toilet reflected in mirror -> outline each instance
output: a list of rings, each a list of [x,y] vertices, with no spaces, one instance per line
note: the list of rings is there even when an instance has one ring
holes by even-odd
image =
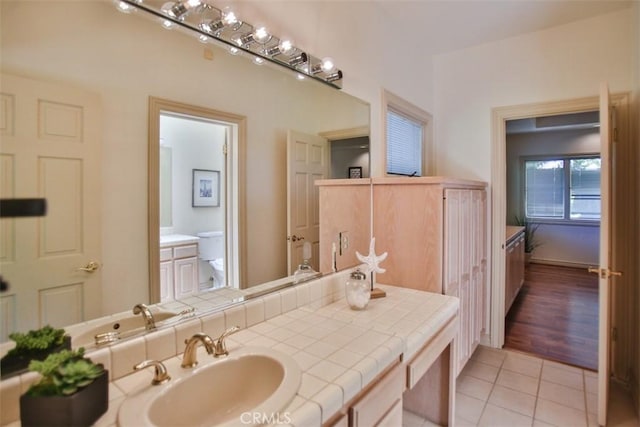
[[[209,231],[197,233],[198,239],[198,256],[200,260],[206,264],[203,271],[209,272],[208,276],[212,282],[212,288],[219,288],[225,286],[225,270],[224,266],[225,242],[223,231]]]

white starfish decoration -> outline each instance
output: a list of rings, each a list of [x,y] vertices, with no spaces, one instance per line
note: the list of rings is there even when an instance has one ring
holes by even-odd
[[[367,267],[367,273],[373,272],[378,273],[383,273],[387,270],[380,267],[379,263],[385,260],[388,254],[385,252],[380,255],[375,255],[375,237],[371,239],[369,250],[369,254],[366,256],[361,255],[357,250],[356,255],[359,261],[363,262]]]

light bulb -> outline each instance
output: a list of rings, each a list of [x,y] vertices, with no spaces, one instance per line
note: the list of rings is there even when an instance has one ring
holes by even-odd
[[[280,53],[287,55],[293,53],[294,49],[295,49],[291,40],[285,39],[286,40],[281,40],[278,46]]]
[[[255,29],[253,33],[253,37],[255,41],[261,44],[267,43],[271,38],[271,36],[268,32],[266,28],[264,26],[260,26]]]
[[[222,19],[221,19],[225,25],[230,26],[235,24],[238,23],[238,19],[233,11],[230,7],[225,7],[222,11]]]
[[[128,14],[133,12],[137,9],[136,8],[125,2],[119,0],[115,0],[114,2],[118,11],[124,13]]]
[[[329,57],[326,57],[322,59],[321,67],[322,71],[326,73],[330,73],[334,72],[336,67],[335,66],[333,59]]]

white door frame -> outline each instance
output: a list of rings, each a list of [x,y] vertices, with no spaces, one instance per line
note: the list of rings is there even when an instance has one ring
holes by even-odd
[[[489,242],[491,258],[491,285],[489,319],[490,329],[489,344],[493,347],[500,348],[504,345],[505,323],[504,301],[505,283],[505,270],[504,249],[507,202],[506,179],[506,121],[510,120],[560,114],[566,114],[599,110],[599,96],[571,100],[517,105],[513,106],[500,107],[492,109],[492,173],[490,224],[491,238]],[[612,94],[612,105],[627,105],[629,94]]]

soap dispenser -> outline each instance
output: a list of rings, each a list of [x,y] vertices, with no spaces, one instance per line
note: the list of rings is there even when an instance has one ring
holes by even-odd
[[[311,245],[308,241],[303,244],[303,263],[299,265],[293,276],[293,285],[310,279],[314,277],[318,274],[312,267],[309,262],[311,255]]]

